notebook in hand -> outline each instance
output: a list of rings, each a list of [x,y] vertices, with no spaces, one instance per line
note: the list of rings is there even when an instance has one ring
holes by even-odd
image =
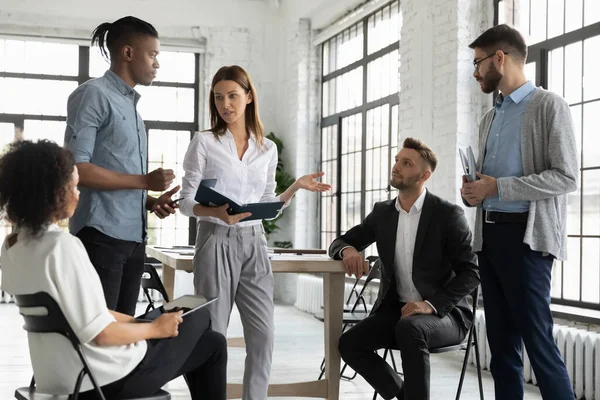
[[[165,312],[170,312],[183,311],[182,316],[185,316],[217,300],[217,297],[211,298],[207,298],[202,296],[188,295],[184,295],[155,309],[136,317],[136,320],[144,322],[148,322],[157,318]]]
[[[283,207],[284,202],[275,202],[253,203],[245,204],[241,205],[206,185],[200,184],[195,196],[195,200],[203,206],[220,206],[225,204],[229,205],[228,213],[232,215],[247,212],[253,213],[250,217],[244,219],[241,221],[246,221],[264,219],[271,219],[276,217]]]
[[[471,146],[466,149],[467,152],[466,156],[462,149],[459,149],[459,154],[463,168],[464,174],[469,182],[475,181],[477,179],[476,170],[476,162]]]

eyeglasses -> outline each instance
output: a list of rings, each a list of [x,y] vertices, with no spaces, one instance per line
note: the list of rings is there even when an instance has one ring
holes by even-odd
[[[491,57],[495,55],[497,53],[493,53],[479,60],[475,61],[473,61],[473,65],[475,69],[475,71],[479,71],[480,66],[482,62]],[[506,52],[505,52],[501,50],[503,54],[507,55],[508,54],[510,53]]]

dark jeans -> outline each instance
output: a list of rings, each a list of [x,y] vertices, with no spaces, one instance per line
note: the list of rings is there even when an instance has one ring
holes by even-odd
[[[125,241],[113,238],[91,227],[84,227],[76,235],[82,242],[85,247],[90,259],[98,274],[102,284],[107,306],[111,310],[134,316],[137,301],[140,290],[141,278],[143,272],[145,256],[145,243]]]
[[[494,378],[496,399],[523,400],[524,386],[522,352],[522,341],[524,343],[535,374],[542,397],[546,400],[574,400],[574,394],[566,368],[552,335],[553,321],[550,309],[551,272],[554,258],[533,250],[523,242],[526,224],[522,223],[483,224],[483,249],[478,253],[488,339],[492,355],[491,364],[491,372]]]
[[[226,381],[227,347],[225,336],[210,329],[210,317],[207,309],[202,309],[185,316],[183,323],[179,325],[179,335],[175,337],[166,339],[153,339],[147,341],[148,347],[145,357],[135,369],[125,377],[102,387],[106,400],[116,400],[150,396],[154,394],[168,382],[184,374],[193,400],[226,400]],[[94,391],[86,391],[80,398],[84,400],[97,399]]]
[[[449,314],[443,318],[433,315],[419,315],[401,319],[401,303],[396,306],[380,309],[350,329],[341,336],[339,343],[339,350],[344,361],[359,374],[385,399],[391,399],[397,396],[408,400],[428,400],[430,396],[429,384],[430,378],[429,348],[460,344],[468,331],[454,316]],[[400,349],[405,380],[404,382],[388,363],[374,351],[385,348]]]

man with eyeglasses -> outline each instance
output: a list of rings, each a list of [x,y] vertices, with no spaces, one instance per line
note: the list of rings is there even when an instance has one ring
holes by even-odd
[[[524,342],[543,398],[557,400],[572,400],[574,396],[567,370],[552,335],[553,321],[550,309],[551,274],[553,261],[566,259],[566,194],[576,190],[578,169],[574,128],[568,104],[559,95],[536,87],[526,79],[524,72],[527,48],[524,38],[517,30],[506,25],[500,25],[489,29],[469,45],[474,51],[474,76],[484,93],[500,92],[492,109],[483,116],[479,129],[478,179],[469,183],[464,176],[461,192],[465,204],[477,207],[473,248],[478,254],[489,344],[492,353],[491,370],[495,383],[495,398],[515,400],[522,399],[524,394],[522,346]]]

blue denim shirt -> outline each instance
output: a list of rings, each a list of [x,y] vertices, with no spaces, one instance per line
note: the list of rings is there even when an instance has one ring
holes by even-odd
[[[482,173],[496,178],[513,176],[522,177],[523,171],[521,149],[521,127],[522,119],[532,94],[535,89],[534,84],[528,81],[508,96],[498,95],[495,106],[495,113],[486,144]],[[483,203],[483,208],[490,211],[509,212],[516,213],[529,211],[529,201],[503,201],[501,191],[498,196],[486,198]]]
[[[113,72],[109,70],[101,77],[90,80],[81,85],[69,96],[67,108],[67,126],[65,134],[65,147],[71,150],[76,163],[90,163],[109,170],[129,174],[147,174],[147,139],[144,123],[136,108],[140,95]],[[84,227],[93,227],[113,238],[129,241],[144,242],[146,238],[146,202],[147,194],[145,190],[136,189],[118,190],[96,190],[80,185],[80,200],[73,216],[70,220],[70,231],[74,235]]]

